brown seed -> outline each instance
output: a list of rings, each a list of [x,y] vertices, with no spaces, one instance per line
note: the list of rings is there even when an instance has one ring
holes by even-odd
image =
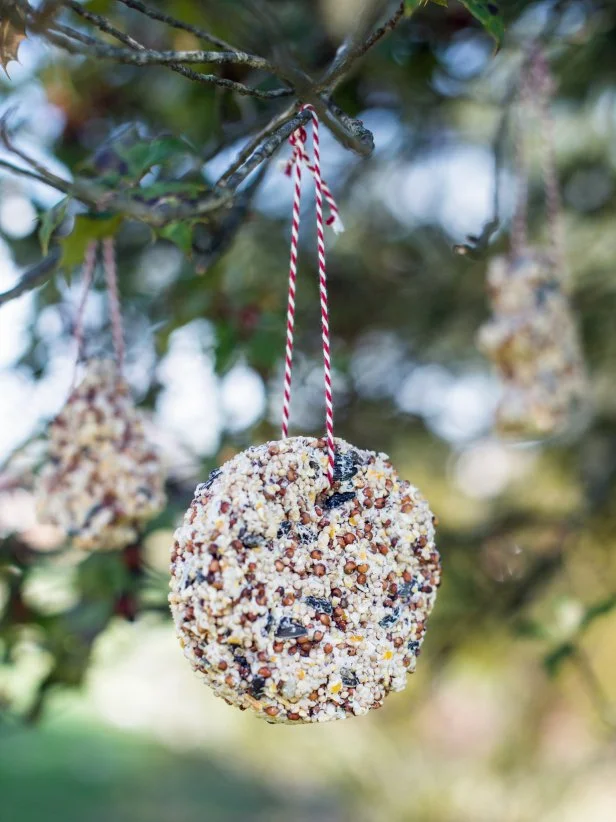
[[[273,643],[273,649],[276,653],[280,653],[283,650],[284,646],[283,642],[278,641]]]
[[[295,712],[291,712],[287,713],[287,719],[294,721],[299,720],[300,718],[300,714]]]
[[[327,654],[331,654],[333,651],[333,645],[329,643],[326,643],[323,648],[324,652]]]
[[[324,635],[322,631],[316,631],[313,635],[312,640],[316,643],[320,642],[323,638]]]
[[[268,656],[266,652],[265,651],[261,651],[256,655],[259,660],[264,662],[268,660]]]
[[[357,583],[360,585],[365,585],[367,581],[367,577],[366,574],[360,573],[357,577]]]
[[[309,701],[315,702],[318,701],[318,691],[314,690],[316,691],[311,692],[308,697]]]
[[[333,613],[335,617],[339,617],[343,616],[344,612],[342,608],[343,607],[338,606],[334,608]]]
[[[330,626],[331,622],[330,616],[326,614],[320,614],[319,616],[319,620],[322,624],[326,626]]]
[[[286,557],[290,559],[294,557],[295,552],[295,548],[289,547],[284,552]]]
[[[378,547],[378,551],[383,555],[387,555],[389,550],[387,546],[383,544],[379,544]]]
[[[404,640],[400,637],[396,637],[393,641],[393,644],[395,648],[400,648],[404,644]]]
[[[265,606],[267,603],[267,599],[265,595],[260,595],[256,597],[256,603],[261,606]]]
[[[276,570],[280,572],[284,570],[284,563],[280,560],[276,560],[275,562],[275,566]]]
[[[233,676],[230,674],[225,677],[225,682],[229,687],[233,687],[235,683],[234,680]]]
[[[293,645],[288,648],[288,654],[290,655],[294,655],[299,652],[299,646],[296,644]]]
[[[222,581],[217,581],[212,583],[212,587],[216,590],[222,590],[224,586],[223,585]]]
[[[275,455],[279,453],[279,448],[277,445],[273,444],[271,445],[270,445],[268,450],[270,455]]]
[[[285,596],[282,601],[282,605],[289,606],[293,604],[295,600],[295,595],[291,593]]]
[[[364,507],[370,509],[372,508],[374,504],[371,499],[366,499],[364,502]]]
[[[374,493],[372,489],[370,488],[365,488],[364,493],[363,491],[364,496],[369,498],[374,496]]]
[[[402,575],[405,582],[411,582],[413,578],[411,573],[407,570],[405,570]]]
[[[381,498],[376,499],[374,504],[376,509],[380,509],[379,510],[384,508],[386,503],[386,499],[385,497],[381,497]]]
[[[405,514],[408,514],[412,512],[414,507],[411,503],[405,503],[401,508],[401,512]]]
[[[367,573],[369,569],[369,565],[364,563],[365,564],[360,564],[357,566],[357,570],[362,574],[366,574]]]
[[[231,547],[235,549],[233,550],[239,551],[243,550],[244,547],[242,542],[238,539],[236,539],[231,542]]]
[[[276,716],[279,712],[279,708],[278,708],[274,706],[269,706],[264,709],[264,712],[270,716]]]
[[[306,635],[301,637],[297,638],[297,643],[301,645],[311,644],[311,638]]]
[[[344,566],[344,571],[346,574],[350,574],[354,572],[356,568],[356,563],[351,560],[348,560]]]
[[[318,550],[319,549],[315,549],[311,551],[310,556],[313,559],[317,560],[322,558],[322,551]]]
[[[194,617],[194,609],[192,606],[188,606],[185,611],[184,618],[188,620],[192,620]]]
[[[347,655],[349,656],[353,656],[357,655],[357,651],[356,649],[351,647],[347,649]]]
[[[306,512],[302,512],[300,516],[301,523],[305,525],[309,524],[311,521],[310,515]]]
[[[295,470],[291,468],[287,471],[287,472],[286,476],[290,483],[291,482],[295,482],[297,479],[297,474]]]
[[[267,678],[271,677],[271,671],[267,666],[263,666],[258,669],[258,674],[259,676],[267,679]]]
[[[325,575],[326,573],[326,569],[325,565],[321,564],[318,564],[314,566],[314,572],[317,576],[321,577]]]
[[[345,544],[350,544],[355,543],[356,539],[355,535],[349,532],[344,535],[344,540]]]
[[[211,573],[215,573],[219,571],[220,569],[220,564],[218,560],[212,560],[209,565],[209,570]]]
[[[340,588],[336,587],[331,590],[331,595],[335,597],[342,597],[342,591]]]
[[[227,662],[223,660],[221,660],[218,664],[218,666],[219,670],[223,671],[227,670],[228,666]]]
[[[227,513],[230,509],[230,503],[226,501],[223,501],[220,505],[220,512],[223,513]]]

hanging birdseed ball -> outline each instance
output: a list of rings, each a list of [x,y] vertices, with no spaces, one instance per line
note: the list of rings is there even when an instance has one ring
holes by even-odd
[[[479,330],[478,345],[495,364],[503,385],[503,392],[497,412],[497,428],[501,434],[535,438],[565,431],[581,415],[586,405],[587,387],[584,364],[571,307],[554,266],[546,255],[531,251],[513,260],[506,257],[497,257],[491,262],[488,272],[488,288],[493,318]]]
[[[61,412],[50,426],[48,461],[40,474],[37,491],[39,516],[41,520],[55,525],[66,531],[75,546],[87,550],[110,550],[125,547],[136,540],[144,524],[161,510],[165,504],[164,475],[157,453],[145,437],[142,414],[134,407],[127,385],[111,360],[93,360],[88,363],[84,379],[72,394]]]
[[[211,688],[230,704],[251,709],[270,722],[317,722],[363,714],[382,705],[387,693],[404,689],[408,672],[413,672],[440,581],[440,563],[434,540],[434,518],[418,489],[399,479],[387,456],[357,449],[337,439],[334,484],[328,486],[326,441],[297,437],[253,447],[233,458],[196,489],[195,497],[176,535],[172,554],[170,603],[180,642],[191,665]]]

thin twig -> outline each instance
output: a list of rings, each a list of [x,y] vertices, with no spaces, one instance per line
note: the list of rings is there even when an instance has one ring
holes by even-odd
[[[131,48],[138,50],[144,49],[145,47],[129,35],[119,30],[108,20],[102,16],[91,12],[86,9],[79,3],[74,0],[61,0],[62,4],[70,9],[75,13],[94,25],[101,31],[110,35]]]
[[[366,10],[361,17],[356,30],[343,44],[339,49],[331,65],[324,75],[318,86],[318,90],[332,92],[336,87],[348,74],[353,64],[379,41],[393,30],[404,16],[404,2],[398,2],[395,11],[387,21],[370,35],[366,37],[366,32],[371,26],[375,11]],[[379,9],[377,4],[377,14]]]
[[[49,254],[39,262],[27,269],[15,286],[0,294],[0,306],[30,291],[45,282],[54,272],[58,267],[61,257],[61,250],[59,246],[55,246],[51,250]]]
[[[171,27],[189,32],[193,34],[198,38],[215,46],[224,50],[233,50],[233,46],[202,28],[189,24],[171,16],[158,11],[137,0],[117,0],[126,6],[143,14],[157,21],[162,22]]]

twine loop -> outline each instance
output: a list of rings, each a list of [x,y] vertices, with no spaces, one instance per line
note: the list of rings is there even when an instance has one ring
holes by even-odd
[[[115,242],[113,237],[107,237],[102,240],[103,261],[108,299],[108,307],[114,352],[114,358],[119,371],[122,372],[125,356],[125,345],[120,296],[118,285],[115,249]],[[73,385],[75,384],[76,370],[83,355],[84,341],[84,326],[85,310],[89,293],[93,284],[99,246],[99,240],[93,240],[87,245],[82,268],[82,276],[83,282],[82,291],[75,317],[73,334],[77,351]]]
[[[294,187],[292,216],[287,317],[284,384],[282,419],[282,438],[288,438],[292,379],[298,247],[303,166],[314,177],[318,266],[324,372],[324,384],[326,419],[326,437],[328,457],[328,479],[331,485],[333,480],[335,452],[334,441],[334,422],[331,371],[330,336],[324,233],[323,199],[328,206],[329,216],[326,222],[337,234],[344,230],[337,206],[329,188],[321,176],[319,129],[319,119],[313,107],[307,103],[300,109],[311,113],[313,161],[307,149],[308,133],[303,124],[290,135],[289,140],[292,150],[290,158],[284,165],[284,173],[293,179]]]

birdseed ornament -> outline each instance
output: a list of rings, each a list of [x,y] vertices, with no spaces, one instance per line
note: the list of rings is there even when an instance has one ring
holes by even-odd
[[[543,134],[543,174],[552,247],[543,251],[529,246],[527,232],[528,186],[523,132],[518,128],[517,159],[519,178],[518,200],[513,225],[510,255],[495,258],[488,267],[487,286],[493,317],[478,331],[478,346],[495,365],[502,384],[502,393],[496,415],[496,428],[501,435],[525,438],[537,438],[564,432],[582,417],[587,405],[587,385],[585,368],[572,310],[564,284],[565,262],[559,223],[560,199],[553,149],[552,124],[548,108],[552,82],[544,56],[538,51],[529,55],[526,68],[521,79],[519,101],[522,116],[524,105],[531,103],[538,108]]]
[[[304,107],[312,113],[314,164],[305,152],[305,130],[292,135],[293,154],[290,166],[295,182],[292,233],[282,439],[248,449],[227,462],[195,490],[195,497],[175,535],[171,564],[170,604],[179,640],[192,667],[215,692],[227,702],[273,723],[321,722],[363,714],[382,705],[387,693],[405,688],[407,674],[414,671],[440,580],[440,560],[435,544],[435,521],[427,503],[416,488],[399,478],[386,455],[358,449],[334,437],[329,354],[329,335],[321,197],[325,196],[331,211],[329,224],[341,226],[331,195],[323,186],[320,174],[318,120],[310,107]],[[323,338],[326,406],[326,438],[288,437],[295,302],[295,289],[302,164],[315,175],[317,231]]]
[[[529,250],[525,255],[510,259],[501,255],[491,262],[488,272],[488,290],[492,307],[492,319],[481,328],[478,337],[479,346],[497,367],[504,388],[497,412],[497,429],[504,435],[539,437],[565,430],[584,407],[587,393],[585,371],[576,329],[567,296],[563,292],[554,265],[546,255]]]
[[[146,436],[143,416],[134,406],[128,386],[121,374],[124,347],[112,240],[105,240],[104,251],[116,360],[88,360],[82,381],[72,392],[64,408],[50,425],[48,459],[39,476],[37,488],[37,506],[40,519],[63,529],[77,548],[91,551],[120,549],[136,541],[145,523],[159,512],[165,505],[164,474],[157,451]],[[78,313],[76,333],[79,351],[82,343],[82,314],[95,266],[96,243],[88,248],[84,269],[84,293]]]

